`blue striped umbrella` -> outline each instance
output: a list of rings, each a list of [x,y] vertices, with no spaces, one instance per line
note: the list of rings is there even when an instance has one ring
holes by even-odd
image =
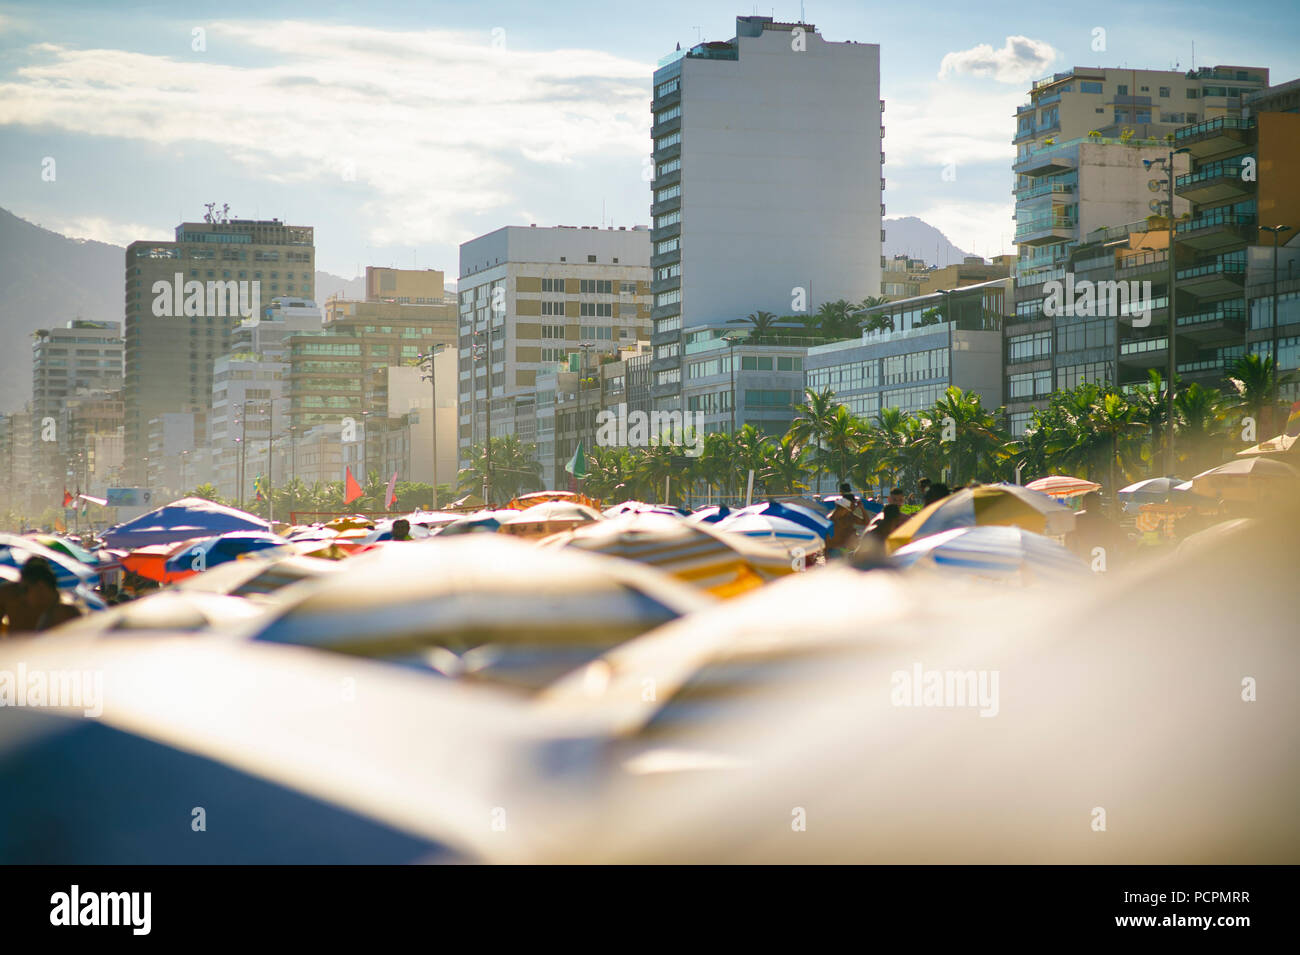
[[[1017,578],[1025,582],[1043,580],[1060,581],[1077,580],[1089,574],[1087,565],[1063,546],[1051,539],[1016,526],[985,525],[957,528],[922,538],[897,550],[890,559],[897,565],[904,568],[929,567],[944,571],[1003,580]]]

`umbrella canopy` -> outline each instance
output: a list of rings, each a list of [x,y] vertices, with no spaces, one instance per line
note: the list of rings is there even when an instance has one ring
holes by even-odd
[[[820,550],[826,539],[821,532],[810,528],[807,524],[788,518],[765,513],[746,513],[735,512],[714,525],[717,530],[740,535],[757,540],[786,545],[797,545]]]
[[[704,506],[697,509],[686,518],[690,523],[716,523],[727,517],[732,511],[726,504]]]
[[[1074,528],[1074,512],[1046,494],[1011,484],[996,484],[962,489],[927,506],[903,523],[889,535],[887,549],[892,552],[918,538],[959,527],[983,525],[1014,525],[1037,533],[1055,536],[1067,533]]]
[[[96,567],[100,564],[100,557],[75,543],[66,539],[54,535],[40,534],[26,535],[31,539],[55,551],[63,553],[87,566]]]
[[[254,642],[123,634],[115,639],[40,639],[0,642],[0,671],[102,675],[98,718],[84,718],[88,706],[0,706],[0,777],[23,784],[0,786],[0,863],[169,864],[398,863],[519,859],[537,851],[550,827],[545,816],[528,811],[550,783],[552,740],[566,737],[510,696],[352,658]],[[211,824],[223,819],[220,838],[196,835],[186,823],[197,792]],[[510,840],[481,821],[498,805],[510,807]],[[181,825],[159,825],[160,815],[183,805]]]
[[[352,515],[336,518],[326,523],[323,527],[340,532],[359,529],[373,529],[375,525],[374,521],[362,515]]]
[[[497,534],[472,536],[393,547],[351,558],[340,575],[287,588],[283,596],[289,606],[249,635],[261,641],[307,645],[352,654],[398,659],[447,672],[479,673],[510,682],[535,686],[624,640],[681,615],[713,604],[712,598],[651,568],[570,550],[539,549]],[[440,648],[460,653],[480,651],[467,662],[429,651]]]
[[[504,520],[514,516],[520,512],[509,510],[483,510],[463,516],[452,522],[446,523],[439,532],[437,536],[442,537],[449,537],[467,534],[488,533],[495,533],[499,528]]]
[[[270,597],[288,585],[338,572],[342,568],[335,561],[318,559],[313,556],[282,556],[277,552],[265,552],[237,561],[233,561],[188,578],[176,584],[172,591],[229,595],[258,601]]]
[[[558,847],[551,860],[649,861],[991,863],[1284,863],[1291,861],[1300,842],[1300,770],[1293,731],[1300,722],[1300,695],[1285,690],[1266,712],[1242,701],[1260,672],[1292,673],[1295,651],[1292,523],[1276,522],[1267,538],[1245,533],[1216,554],[1099,577],[1088,587],[1046,585],[1014,593],[955,577],[937,588],[921,575],[831,568],[784,579],[711,611],[685,618],[614,650],[541,697],[538,710],[557,705],[608,722],[607,773],[587,784],[601,795],[580,840]],[[1206,813],[1232,822],[1221,839],[1198,839]],[[1096,807],[1104,807],[1111,825],[1099,834]],[[1124,828],[1114,824],[1115,806],[1123,806]],[[790,835],[804,809],[807,829]]]
[[[580,526],[573,530],[550,536],[539,542],[539,546],[571,548],[630,560],[655,567],[718,597],[731,597],[793,572],[795,564],[787,550],[767,547],[740,536],[724,534],[705,524],[692,524],[665,514],[642,512]]]
[[[1294,435],[1282,434],[1269,439],[1237,453],[1237,457],[1249,457],[1261,455],[1278,455],[1290,461],[1300,456],[1300,435]]]
[[[32,556],[40,556],[50,564],[60,589],[74,589],[81,585],[94,586],[98,581],[97,571],[61,550],[54,550],[31,538],[8,534],[0,534],[0,564],[20,568]]]
[[[1089,480],[1062,475],[1053,475],[1035,480],[1025,485],[1028,489],[1037,491],[1059,499],[1068,499],[1084,495],[1091,492],[1100,490],[1101,484]]]
[[[602,517],[598,512],[582,504],[565,501],[554,501],[534,505],[503,519],[499,529],[502,534],[525,537],[543,537],[578,525],[601,521]]]
[[[1257,456],[1232,461],[1200,473],[1178,488],[1189,489],[1202,496],[1230,501],[1261,503],[1286,500],[1294,496],[1300,488],[1300,471],[1288,464],[1273,458]]]
[[[1191,490],[1188,482],[1176,477],[1159,477],[1137,482],[1119,490],[1118,497],[1128,511],[1130,505],[1156,504],[1213,505],[1216,499],[1199,496]]]
[[[244,625],[265,613],[265,606],[237,597],[194,591],[167,589],[146,596],[140,599],[112,607],[93,615],[74,619],[56,628],[60,634],[103,635],[148,631],[185,632],[209,631],[215,627]]]
[[[834,525],[821,510],[816,510],[790,502],[779,502],[770,500],[748,506],[733,512],[732,517],[751,514],[761,514],[784,519],[802,525],[815,532],[827,540],[834,535]]]
[[[106,546],[130,550],[145,546],[177,542],[236,531],[270,531],[269,523],[242,511],[199,498],[183,498],[107,530],[103,536]]]
[[[165,584],[191,576],[195,573],[191,565],[175,568],[168,567],[167,563],[169,558],[204,539],[203,538],[163,544],[148,545],[132,551],[121,558],[121,564],[128,571],[144,578]]]
[[[207,538],[186,544],[169,555],[165,562],[166,569],[172,572],[193,571],[197,562],[199,566],[212,567],[234,560],[247,553],[285,546],[287,541],[277,535],[260,532],[235,532],[229,534]]]
[[[1054,540],[1016,526],[987,525],[957,528],[922,538],[895,551],[890,560],[897,566],[907,568],[924,568],[990,579],[1023,583],[1079,581],[1090,577],[1089,567],[1078,557]]]
[[[598,511],[599,503],[583,494],[570,491],[549,490],[527,493],[517,497],[505,505],[505,509],[514,510],[525,510],[542,503],[561,502],[580,504]]]
[[[652,504],[636,501],[625,501],[605,509],[601,514],[607,518],[616,517],[631,513],[655,513],[672,515],[682,517],[687,516],[690,512],[670,505]]]

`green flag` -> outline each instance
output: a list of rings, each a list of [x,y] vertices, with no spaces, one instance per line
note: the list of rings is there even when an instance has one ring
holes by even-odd
[[[573,455],[569,461],[565,466],[565,471],[573,475],[575,479],[582,480],[588,475],[583,444],[580,439]]]

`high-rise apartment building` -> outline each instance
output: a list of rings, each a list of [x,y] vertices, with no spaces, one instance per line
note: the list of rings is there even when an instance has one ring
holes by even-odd
[[[174,242],[137,241],[126,250],[125,291],[125,373],[124,390],[127,461],[133,481],[143,481],[142,462],[147,452],[149,420],[164,414],[193,414],[198,443],[206,434],[214,361],[230,349],[232,331],[242,318],[251,318],[278,296],[314,297],[313,228],[287,225],[278,220],[231,220],[185,222],[176,227]]]
[[[873,44],[825,41],[811,24],[775,22],[771,17],[740,16],[730,41],[702,43],[664,58],[653,79],[652,267],[654,279],[652,394],[657,410],[683,410],[687,401],[685,355],[729,330],[728,324],[760,309],[783,316],[841,298],[854,302],[879,293],[882,267],[884,101],[879,98],[879,47]],[[781,390],[769,381],[755,391]]]
[[[370,302],[385,302],[422,305],[445,304],[443,271],[430,269],[421,270],[378,267],[368,266],[365,271],[366,300]]]
[[[1168,331],[1168,257],[1170,218],[1161,164],[1173,160],[1172,175],[1179,180],[1191,170],[1192,158],[1175,139],[1180,130],[1207,122],[1237,122],[1244,97],[1268,85],[1268,70],[1254,67],[1217,66],[1187,72],[1078,67],[1033,83],[1029,102],[1017,111],[1015,176],[1017,267],[1016,310],[1008,329],[1007,406],[1013,432],[1019,433],[1053,390],[1072,387],[1082,381],[1121,384],[1153,367],[1164,372]],[[1151,315],[1135,325],[1131,315],[1108,307],[1089,312],[1054,308],[1053,284],[1082,282],[1137,282],[1154,305]],[[1185,189],[1175,189],[1171,218],[1182,223],[1193,215],[1193,204]],[[1185,308],[1180,290],[1178,308]]]
[[[123,340],[120,325],[112,322],[78,320],[69,321],[64,327],[38,330],[35,334],[33,344],[33,391],[32,410],[35,480],[53,486],[63,483],[68,469],[78,472],[83,463],[85,449],[68,427],[67,407],[70,400],[78,399],[83,402],[91,398],[119,400],[122,381]]]
[[[651,300],[649,232],[644,228],[538,227],[504,227],[460,246],[458,415],[461,462],[467,465],[471,447],[483,444],[489,421],[487,366],[491,361],[491,435],[521,434],[521,422],[536,422],[537,377],[560,366],[592,369],[649,334]]]

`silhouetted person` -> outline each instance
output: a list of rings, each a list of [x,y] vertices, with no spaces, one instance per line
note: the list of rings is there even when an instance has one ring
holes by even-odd
[[[26,602],[35,619],[34,630],[41,631],[50,629],[66,621],[81,616],[77,608],[61,601],[56,576],[47,563],[34,564],[34,559],[29,559],[22,567],[21,580],[24,587]]]
[[[1074,530],[1067,537],[1067,547],[1091,565],[1098,556],[1104,559],[1104,567],[1108,570],[1117,558],[1122,559],[1122,551],[1126,548],[1127,538],[1119,524],[1102,511],[1102,496],[1094,491],[1083,496],[1081,503],[1083,507],[1076,515]],[[1094,553],[1096,548],[1102,548],[1101,555]]]
[[[894,487],[890,492],[888,499],[888,504],[896,506],[900,508],[905,504],[905,493],[901,487]]]
[[[947,497],[951,493],[948,487],[945,483],[940,482],[928,485],[924,497],[924,506]]]
[[[881,514],[869,529],[868,534],[878,537],[883,543],[896,528],[903,522],[904,518],[898,505],[892,503],[885,505]]]
[[[396,519],[392,526],[392,534],[391,539],[394,541],[408,541],[412,539],[410,535],[410,524],[408,520],[404,519]]]

